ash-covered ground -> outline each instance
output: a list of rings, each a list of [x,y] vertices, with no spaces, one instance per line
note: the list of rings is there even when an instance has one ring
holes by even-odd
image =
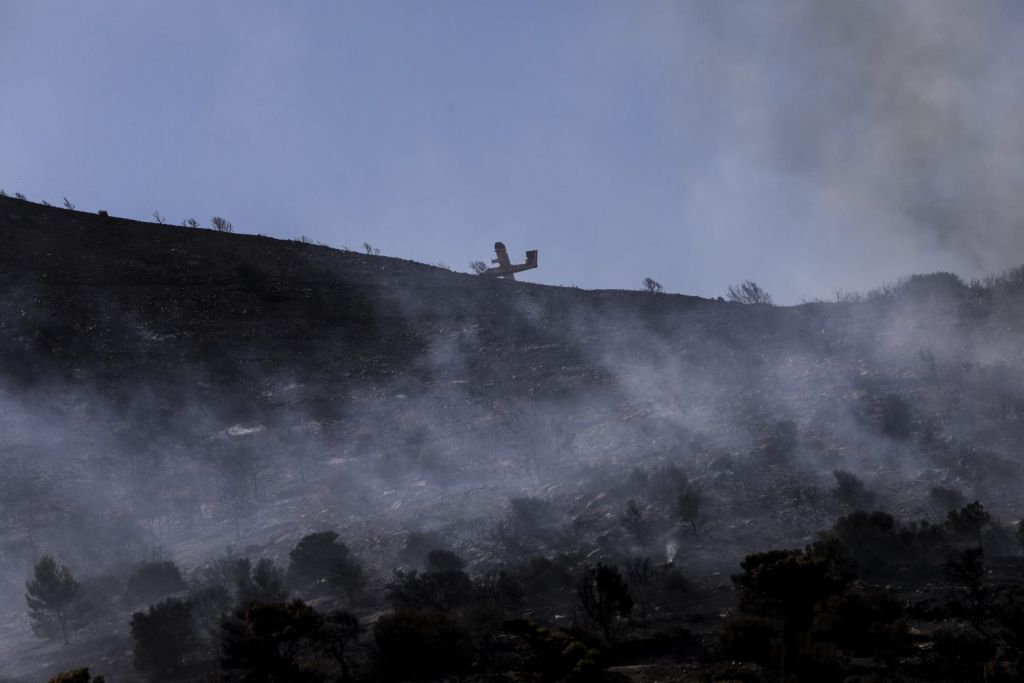
[[[33,682],[82,666],[109,680],[402,680],[460,675],[481,680],[746,680],[1017,680],[1023,622],[1013,600],[1024,575],[1019,561],[1024,422],[1024,271],[966,284],[948,273],[913,277],[865,296],[782,308],[645,292],[587,291],[489,279],[397,259],[261,237],[140,223],[0,198],[0,676]],[[231,639],[257,622],[245,609],[242,585],[274,583],[283,583],[259,599],[272,605],[300,597],[321,616],[342,609],[361,625],[348,641],[321,624],[284,649],[294,661],[273,676],[232,669]],[[72,571],[78,586],[64,613],[27,610],[26,587],[47,555]],[[743,558],[772,548],[792,551],[778,566],[798,565],[811,605],[757,582],[769,574]],[[161,631],[167,662],[148,661],[142,616],[165,604],[185,606],[188,637]],[[585,584],[602,590],[599,567],[620,577],[631,602],[596,618],[585,601]],[[337,538],[317,537],[327,568],[304,576],[299,540],[327,530]],[[237,568],[244,561],[274,563],[260,580]],[[441,657],[431,638],[465,645]],[[879,638],[853,642],[836,623]],[[407,653],[412,669],[393,664],[395,651]],[[330,644],[343,641],[347,652],[332,659]]]

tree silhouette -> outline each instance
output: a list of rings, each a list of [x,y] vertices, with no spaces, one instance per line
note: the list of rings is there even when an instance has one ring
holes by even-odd
[[[654,293],[663,293],[664,289],[662,285],[658,282],[647,276],[642,282],[644,288],[647,292]]]
[[[213,228],[221,232],[226,232],[230,233],[233,232],[233,226],[231,222],[219,216],[214,216],[211,220],[211,224]]]
[[[358,638],[361,628],[357,617],[347,612],[340,610],[334,610],[324,617],[322,636],[322,649],[338,663],[342,671],[340,680],[349,680],[349,671],[347,655],[350,645]]]
[[[424,572],[395,570],[393,579],[387,585],[388,598],[396,608],[410,610],[434,610],[445,613],[465,603],[472,597],[473,587],[468,575],[461,571],[428,571]]]
[[[229,675],[227,680],[299,682],[322,680],[322,676],[311,667],[310,660],[315,654],[322,635],[323,619],[313,608],[300,600],[287,603],[252,603],[224,622],[222,634],[221,670]]]
[[[700,490],[691,485],[687,485],[678,495],[676,503],[676,510],[683,521],[689,524],[695,537],[698,536],[698,519],[703,497]]]
[[[299,540],[295,547],[289,554],[290,561],[287,571],[287,583],[298,590],[308,590],[327,580],[343,564],[354,561],[347,546],[338,540],[338,534],[333,531],[324,531],[306,535]]]
[[[55,633],[54,623],[58,627],[65,643],[69,642],[68,634],[70,609],[80,594],[80,585],[74,577],[70,568],[64,565],[58,565],[54,557],[46,554],[35,565],[33,578],[26,582],[26,599],[33,632],[40,637],[46,637]]]
[[[142,562],[136,566],[129,580],[125,595],[125,600],[129,606],[150,604],[171,594],[184,590],[187,586],[176,564],[168,559],[162,561]]]
[[[182,600],[170,598],[148,608],[146,612],[134,612],[130,622],[131,634],[134,641],[134,664],[136,669],[145,676],[153,680],[164,680],[184,663],[184,659],[198,643],[196,629],[190,605]]]
[[[781,668],[784,673],[797,652],[801,635],[810,628],[817,606],[830,596],[843,594],[854,578],[827,558],[816,554],[786,550],[773,550],[747,556],[741,564],[744,573],[732,577],[733,583],[741,591],[740,608],[746,613],[778,620],[782,627],[782,647]]]
[[[628,585],[617,568],[599,563],[596,568],[591,568],[587,570],[577,586],[577,596],[585,618],[591,626],[599,630],[607,642],[612,643],[621,620],[629,615],[634,604]]]
[[[977,542],[977,548],[982,550],[982,529],[991,522],[991,516],[980,502],[976,501],[958,510],[949,511],[947,519],[947,526],[954,535]]]
[[[275,566],[271,560],[265,558],[258,561],[255,567],[248,571],[249,559],[244,560],[245,571],[237,577],[237,596],[239,604],[244,606],[251,602],[274,603],[285,602],[288,592],[285,585],[283,572]]]
[[[446,615],[433,612],[400,612],[380,617],[374,625],[374,659],[380,678],[386,681],[433,680],[463,673],[470,666],[472,651],[468,633]]]
[[[727,298],[729,301],[747,304],[765,304],[769,305],[773,304],[772,296],[751,280],[747,280],[739,285],[730,285],[727,292]]]

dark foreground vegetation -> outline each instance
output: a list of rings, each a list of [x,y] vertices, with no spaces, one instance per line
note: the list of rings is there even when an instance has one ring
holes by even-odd
[[[491,280],[375,255],[209,230],[146,224],[0,197],[0,472],[0,675],[3,681],[330,681],[334,680],[685,681],[1021,681],[1024,571],[1021,538],[1024,424],[1024,269],[969,284],[950,274],[914,276],[871,293],[793,307],[772,307],[749,286],[746,304],[666,294],[584,291]]]
[[[66,639],[127,614],[135,672],[146,681],[395,681],[435,679],[553,681],[1018,681],[1024,677],[1024,539],[1018,531],[994,519],[978,501],[949,511],[943,520],[907,522],[882,511],[855,511],[843,516],[804,549],[771,549],[745,556],[728,586],[684,576],[673,562],[643,554],[652,547],[638,530],[637,505],[631,498],[619,523],[628,535],[618,547],[631,552],[593,549],[578,510],[571,525],[556,523],[550,502],[522,497],[509,502],[506,516],[487,538],[467,541],[468,547],[516,544],[523,560],[469,565],[437,535],[413,531],[402,538],[402,566],[385,575],[355,555],[333,530],[302,536],[282,567],[267,559],[253,560],[230,551],[185,573],[172,561],[141,562],[126,576],[95,577],[85,586],[49,555],[37,562],[28,595],[33,626],[42,638]],[[657,472],[684,499],[691,484],[678,469]],[[671,505],[641,488],[635,494],[648,496],[644,515],[670,514]],[[670,534],[684,548],[691,530],[685,510],[677,509],[680,518]],[[79,669],[52,680],[90,680]]]

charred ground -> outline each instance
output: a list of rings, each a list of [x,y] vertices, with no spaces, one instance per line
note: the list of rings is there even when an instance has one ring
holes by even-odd
[[[372,624],[396,606],[390,570],[424,561],[408,549],[426,537],[463,557],[473,580],[541,558],[558,562],[573,585],[599,562],[626,568],[643,557],[688,577],[688,598],[632,615],[625,645],[594,644],[595,662],[629,676],[710,677],[718,640],[738,602],[728,577],[749,552],[819,543],[838,518],[860,508],[889,510],[900,524],[923,518],[946,524],[943,493],[956,504],[980,499],[991,514],[983,542],[990,558],[1017,556],[1011,523],[1019,518],[1024,432],[1024,289],[1020,272],[970,286],[947,274],[915,277],[861,300],[784,307],[747,306],[678,295],[560,288],[489,279],[407,261],[303,243],[136,222],[0,198],[0,381],[2,485],[2,649],[10,674],[40,676],[40,662],[89,666],[116,679],[133,676],[126,630],[126,598],[99,610],[67,647],[32,638],[24,614],[24,581],[41,555],[49,554],[108,587],[95,595],[122,595],[138,561],[173,558],[187,581],[169,594],[194,595],[209,564],[232,544],[235,553],[283,564],[303,534],[335,529],[392,598],[364,599],[354,611]],[[573,591],[555,592],[503,615],[513,622],[528,612],[538,623],[513,625],[503,638],[577,638]],[[886,571],[905,563],[882,519],[852,521],[880,533]],[[934,628],[924,626],[903,659],[924,668]],[[206,675],[219,645],[212,641],[176,675]],[[904,600],[936,577],[896,571]],[[691,518],[680,512],[680,495],[697,490],[700,502]],[[355,646],[365,675],[389,675]],[[744,676],[772,669],[752,654]],[[328,602],[334,598],[292,586],[293,594]],[[478,643],[471,670],[485,674]],[[878,663],[879,670],[898,676],[897,664]],[[655,591],[637,577],[632,592]],[[959,548],[950,535],[941,552]]]

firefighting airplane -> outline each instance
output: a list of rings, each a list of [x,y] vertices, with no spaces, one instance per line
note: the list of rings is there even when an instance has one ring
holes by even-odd
[[[538,268],[538,250],[525,251],[526,259],[524,263],[515,265],[511,264],[504,244],[500,242],[495,242],[494,249],[497,258],[491,260],[492,264],[497,264],[496,267],[487,268],[482,274],[511,280],[515,280],[514,273],[532,269]]]

